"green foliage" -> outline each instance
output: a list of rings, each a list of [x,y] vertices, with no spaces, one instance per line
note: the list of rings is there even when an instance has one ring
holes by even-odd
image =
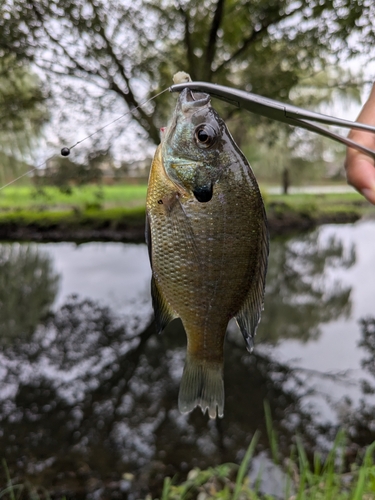
[[[327,62],[337,62],[340,55],[350,56],[354,51],[348,43],[349,36],[358,35],[356,51],[373,46],[375,7],[372,1],[355,0],[338,4],[332,1],[303,0],[297,3],[292,0],[273,2],[266,0],[208,0],[204,1],[142,0],[135,2],[119,2],[115,0],[83,0],[79,4],[74,0],[4,0],[0,9],[0,45],[13,51],[19,60],[31,60],[55,81],[60,95],[63,84],[67,97],[74,95],[75,103],[88,102],[91,97],[106,110],[108,105],[123,102],[131,109],[139,105],[145,96],[138,88],[141,80],[150,96],[170,85],[175,72],[181,70],[189,72],[194,80],[202,80],[237,86],[275,98],[289,99],[291,91],[300,84],[311,80],[311,74],[318,73],[327,66]],[[170,95],[164,94],[150,106],[140,109],[133,116],[154,143],[159,141],[159,127],[164,125],[173,105]],[[64,80],[65,76],[87,80],[89,84],[76,89]],[[331,74],[329,85],[342,80],[342,74]],[[227,119],[233,114],[233,109],[221,106]],[[247,126],[253,119],[247,116],[242,123]],[[108,89],[114,99],[108,98]]]
[[[202,499],[240,500],[249,499],[257,500],[255,496],[248,497],[248,481],[246,477],[259,436],[257,432],[253,437],[239,468],[234,464],[225,464],[202,471],[198,468],[191,470],[186,481],[179,485],[173,484],[176,482],[167,476],[164,481],[163,491],[160,500],[188,500],[197,498],[197,494]]]
[[[20,64],[14,55],[5,55],[0,53],[0,180],[2,184],[30,169],[30,165],[26,164],[25,157],[29,156],[37,138],[41,135],[42,128],[48,118],[48,114],[45,104],[46,97],[43,93],[39,78],[26,66]]]
[[[345,150],[344,146],[324,137],[305,130],[286,126],[276,122],[270,123],[262,119],[258,126],[251,128],[247,138],[242,145],[243,152],[250,162],[258,178],[263,181],[274,182],[277,178],[281,183],[283,174],[287,173],[290,184],[297,185],[307,182],[318,181],[326,177],[345,178],[344,165]],[[360,102],[360,86],[361,74],[354,77],[350,71],[345,71],[340,67],[324,69],[300,79],[290,92],[289,96],[293,104],[318,111],[323,104],[331,104],[339,102],[346,105]]]
[[[290,491],[296,491],[296,494],[287,493],[285,498],[291,500],[375,500],[375,466],[373,460],[375,443],[369,446],[360,466],[353,464],[350,472],[343,472],[343,461],[345,449],[345,438],[343,434],[339,433],[331,450],[324,460],[317,454],[315,454],[312,466],[306,455],[301,441],[297,438],[297,458],[286,463],[286,472],[289,476]],[[163,491],[160,500],[188,500],[192,499],[207,500],[273,500],[277,497],[259,494],[249,482],[247,474],[257,438],[253,438],[241,465],[234,476],[236,466],[232,464],[226,464],[203,471],[195,468],[190,472],[186,481],[176,486],[170,478],[165,479]],[[146,499],[151,500],[151,496]]]
[[[36,171],[33,180],[38,189],[44,186],[55,186],[59,188],[62,193],[68,194],[72,194],[73,186],[81,186],[92,183],[99,183],[103,177],[103,173],[97,160],[98,156],[105,156],[101,154],[97,154],[91,161],[91,159],[85,164],[76,163],[68,158],[58,157],[54,157],[47,162],[47,167],[41,171]]]
[[[21,484],[14,484],[10,477],[8,468],[5,460],[2,458],[2,465],[7,479],[7,483],[6,487],[0,490],[0,499],[7,500],[17,500],[21,499],[38,500],[50,500],[51,497],[48,491],[44,488],[40,487],[36,487],[29,483],[30,482],[25,482]],[[66,500],[66,496],[61,496],[58,500]]]
[[[0,58],[0,114],[1,130],[2,134],[9,134],[7,139],[17,141],[17,135],[22,134],[27,138],[31,135],[40,130],[48,116],[44,105],[45,101],[40,82],[38,77],[27,67],[17,64],[16,57],[7,55]],[[24,144],[17,142],[18,146],[21,150]]]
[[[144,100],[171,85],[173,73],[180,70],[188,71],[194,80],[203,80],[238,87],[278,99],[291,100],[298,105],[318,107],[322,102],[330,102],[337,96],[358,100],[362,77],[336,67],[340,57],[349,57],[358,51],[373,46],[374,32],[375,4],[368,0],[342,2],[310,0],[270,2],[266,0],[208,0],[204,1],[142,0],[135,2],[119,2],[115,0],[83,0],[77,4],[76,0],[4,0],[0,7],[0,54],[10,51],[18,69],[23,63],[32,61],[49,80],[51,92],[58,101],[74,103],[74,109],[91,115],[93,109],[118,113],[118,108],[134,110]],[[226,121],[233,135],[265,180],[279,178],[282,172],[287,173],[293,184],[322,177],[328,159],[322,156],[322,142],[310,134],[291,134],[291,128],[271,122],[216,101],[215,106]],[[166,125],[175,101],[169,93],[165,93],[153,102],[133,113],[133,118],[138,124],[140,151],[147,137],[153,143],[159,143],[159,127]],[[43,180],[59,185],[69,193],[72,183],[97,178],[92,169],[65,162],[65,168],[57,164]],[[33,133],[38,131],[36,111],[39,97],[34,93],[18,115],[25,131],[23,116],[34,117]],[[341,171],[343,149],[329,148],[335,173]],[[30,88],[19,74],[22,85],[13,86],[19,99],[31,88],[38,90],[37,81]],[[69,115],[64,106],[61,110],[61,121]],[[350,44],[350,37],[357,37],[355,50]]]

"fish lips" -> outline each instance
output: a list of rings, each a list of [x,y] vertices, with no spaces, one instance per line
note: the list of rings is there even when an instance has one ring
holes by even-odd
[[[179,97],[179,102],[183,113],[188,113],[194,111],[198,108],[206,106],[209,104],[211,99],[209,94],[198,92],[194,92],[187,88],[182,90],[182,91]]]

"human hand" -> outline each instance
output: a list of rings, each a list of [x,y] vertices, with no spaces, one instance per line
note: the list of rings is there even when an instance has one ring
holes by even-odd
[[[369,201],[375,205],[375,159],[365,154],[351,148],[347,148],[346,160],[345,165],[348,183],[356,189]],[[369,97],[367,101],[364,105],[357,119],[358,122],[364,123],[370,125],[375,125],[375,82]],[[352,129],[347,137],[362,145],[375,150],[375,133]]]

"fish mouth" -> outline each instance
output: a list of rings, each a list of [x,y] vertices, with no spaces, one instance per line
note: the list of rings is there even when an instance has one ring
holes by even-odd
[[[188,88],[182,90],[180,96],[180,100],[181,108],[184,113],[207,105],[210,101],[210,95],[205,93],[198,92],[194,92]]]

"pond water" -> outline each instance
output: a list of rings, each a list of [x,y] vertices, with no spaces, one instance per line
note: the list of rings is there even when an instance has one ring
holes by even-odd
[[[340,425],[346,427],[350,443],[347,460],[353,460],[358,452],[375,439],[375,360],[375,222],[370,220],[348,225],[326,225],[308,234],[271,241],[265,305],[253,355],[247,354],[242,338],[234,324],[229,324],[225,358],[225,417],[212,422],[198,409],[188,415],[180,415],[177,408],[177,395],[184,362],[186,339],[180,322],[176,319],[161,336],[155,335],[149,291],[150,271],[146,246],[116,243],[1,244],[0,252],[0,458],[5,459],[11,477],[45,487],[58,496],[64,494],[69,498],[137,498],[149,491],[158,492],[165,476],[184,475],[194,466],[205,467],[228,461],[239,462],[256,429],[261,431],[257,455],[266,457],[269,448],[264,415],[264,401],[269,403],[282,454],[287,457],[298,433],[308,452],[329,447]],[[4,472],[0,470],[0,485],[5,483]]]

